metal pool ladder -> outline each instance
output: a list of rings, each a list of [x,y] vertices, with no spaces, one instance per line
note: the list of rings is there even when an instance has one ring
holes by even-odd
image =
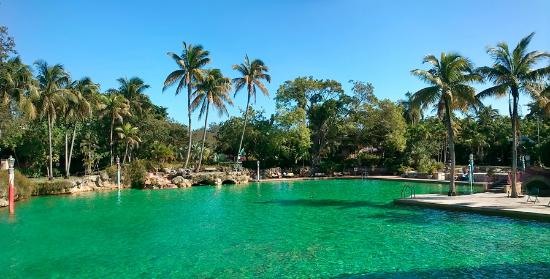
[[[415,186],[413,185],[406,184],[402,187],[401,194],[401,198],[415,198],[416,192]]]

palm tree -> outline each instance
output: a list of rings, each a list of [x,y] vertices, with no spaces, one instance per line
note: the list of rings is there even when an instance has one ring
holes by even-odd
[[[508,44],[503,42],[494,47],[489,48],[487,51],[494,61],[492,67],[483,67],[479,68],[479,72],[488,80],[493,82],[494,86],[486,89],[478,94],[479,98],[484,98],[488,96],[495,96],[499,97],[508,95],[511,99],[511,103],[509,103],[509,111],[512,123],[512,174],[511,197],[518,197],[517,181],[517,151],[519,132],[518,102],[520,93],[526,93],[531,95],[536,98],[541,92],[535,88],[543,89],[543,85],[539,85],[550,73],[550,66],[546,66],[538,69],[532,69],[545,58],[550,58],[550,53],[538,51],[527,52],[527,48],[534,34],[532,33],[521,40],[514,49],[510,51]]]
[[[69,92],[65,87],[69,81],[69,76],[61,64],[56,64],[50,67],[44,60],[35,62],[38,72],[37,78],[39,83],[40,95],[38,102],[38,106],[41,117],[47,117],[48,127],[49,161],[48,176],[49,180],[53,179],[53,165],[52,142],[52,126],[57,117],[59,111],[65,107],[66,100],[66,96]]]
[[[206,72],[203,81],[197,85],[193,101],[191,105],[193,110],[194,110],[200,106],[199,119],[204,115],[204,123],[202,145],[200,150],[200,154],[198,164],[196,171],[199,171],[201,166],[206,138],[207,122],[210,105],[213,105],[218,112],[220,116],[227,113],[226,103],[232,104],[232,100],[228,94],[231,88],[231,82],[229,78],[224,77],[219,69],[206,70]]]
[[[407,122],[414,125],[415,124],[419,122],[424,116],[422,110],[418,107],[413,105],[412,103],[412,99],[413,95],[409,92],[408,91],[405,95],[406,99],[404,100],[399,101],[399,102],[403,108],[404,112],[404,117]]]
[[[118,136],[125,144],[125,152],[123,160],[123,165],[126,161],[127,156],[131,162],[131,156],[129,156],[128,152],[133,150],[133,148],[138,146],[141,141],[140,137],[139,136],[139,130],[137,127],[133,127],[130,123],[126,123],[125,124],[121,126],[116,128],[116,131]]]
[[[184,168],[187,168],[189,162],[192,142],[192,137],[191,114],[192,110],[191,106],[192,90],[202,78],[203,74],[203,70],[202,68],[210,62],[209,52],[203,49],[202,45],[194,45],[183,42],[183,51],[181,56],[171,52],[167,54],[175,61],[179,68],[168,75],[164,81],[163,92],[169,87],[177,83],[176,91],[175,94],[178,95],[184,87],[187,87],[187,92],[188,102],[187,106],[188,112],[188,145],[186,159]]]
[[[247,103],[245,112],[243,128],[240,140],[237,157],[237,161],[239,160],[241,153],[243,141],[247,123],[251,97],[254,97],[254,102],[256,99],[256,88],[260,89],[264,95],[269,96],[269,92],[261,80],[265,80],[269,83],[272,79],[268,73],[268,68],[262,60],[256,59],[251,62],[246,54],[244,63],[233,65],[232,68],[240,73],[241,77],[235,78],[232,81],[235,87],[235,94],[246,86],[247,92]]]
[[[150,86],[146,84],[141,78],[137,77],[133,77],[129,79],[125,78],[120,78],[116,80],[119,82],[120,88],[119,86],[118,92],[124,96],[129,102],[132,110],[137,114],[141,115],[143,112],[143,107],[144,91],[150,87]]]
[[[101,114],[110,118],[110,163],[112,166],[114,162],[113,151],[114,141],[113,136],[114,126],[116,122],[123,124],[123,118],[130,115],[130,106],[128,100],[122,95],[118,94],[116,90],[110,90],[108,94],[103,97],[104,108]]]
[[[68,122],[72,122],[72,135],[70,141],[70,147],[68,137],[69,139],[68,130],[65,134],[65,175],[68,179],[70,175],[70,169],[72,158],[74,143],[76,136],[76,130],[79,122],[83,121],[92,116],[92,104],[93,100],[86,99],[86,96],[90,97],[99,91],[99,86],[91,81],[89,77],[84,77],[84,78],[71,82],[69,88],[72,94],[68,95],[67,99],[68,103],[65,110],[65,120]]]
[[[433,104],[435,104],[438,111],[438,115],[443,118],[446,126],[451,164],[450,173],[450,186],[448,194],[450,197],[456,195],[456,190],[454,178],[455,168],[454,134],[453,125],[453,110],[458,109],[465,110],[470,106],[478,103],[475,96],[475,89],[467,83],[481,80],[480,76],[472,72],[472,65],[469,60],[455,53],[441,53],[440,59],[432,55],[428,55],[424,57],[423,63],[431,63],[431,69],[425,70],[416,69],[410,72],[431,86],[419,90],[413,95],[412,100],[413,105],[424,109]]]
[[[18,57],[14,57],[5,62],[0,70],[0,105],[7,105],[12,115],[14,115],[14,110],[17,109],[30,119],[34,119],[36,116],[36,108],[33,102],[38,95],[36,81],[35,81],[30,67],[22,63],[21,59]]]

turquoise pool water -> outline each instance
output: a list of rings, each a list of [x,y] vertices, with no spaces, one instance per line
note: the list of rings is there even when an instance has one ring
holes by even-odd
[[[18,204],[15,218],[9,218],[6,209],[0,209],[0,272],[3,278],[50,278],[83,277],[90,278],[181,277],[204,278],[287,278],[335,277],[422,278],[460,277],[473,278],[548,278],[550,270],[550,223],[392,205],[392,200],[400,195],[403,183],[375,180],[327,180],[323,181],[274,182],[242,186],[236,185],[153,191],[125,190],[121,192],[93,193],[77,196],[38,197]],[[417,192],[447,192],[446,186],[434,184],[417,184]]]

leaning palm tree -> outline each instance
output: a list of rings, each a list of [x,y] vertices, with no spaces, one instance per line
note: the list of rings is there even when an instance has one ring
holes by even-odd
[[[184,87],[187,87],[187,92],[188,102],[187,106],[188,112],[188,145],[186,159],[184,168],[187,168],[189,162],[192,142],[191,107],[192,89],[196,86],[197,82],[201,80],[203,75],[203,67],[210,62],[209,52],[203,49],[202,45],[194,45],[183,42],[183,51],[181,56],[171,52],[167,54],[176,62],[178,69],[170,73],[166,78],[164,82],[163,91],[164,91],[169,87],[177,83],[176,91],[175,94],[178,95]]]
[[[94,96],[95,93],[99,91],[99,85],[93,83],[91,79],[87,77],[82,78],[82,79],[71,82],[69,88],[71,94],[68,95],[67,102],[68,102],[64,112],[65,119],[72,127],[72,134],[69,141],[69,137],[68,130],[65,134],[65,175],[68,179],[70,175],[70,168],[72,160],[73,151],[75,138],[76,138],[76,132],[78,124],[92,116],[93,102],[94,100],[87,99],[86,96]]]
[[[109,117],[110,121],[110,136],[109,140],[110,146],[110,163],[112,166],[114,162],[113,151],[114,142],[113,135],[114,127],[117,122],[122,124],[124,117],[130,116],[130,108],[129,101],[122,95],[118,94],[116,90],[110,90],[107,95],[104,95],[103,100],[104,108],[100,115]]]
[[[541,92],[543,88],[541,84],[546,77],[550,74],[550,66],[545,66],[538,69],[532,69],[545,58],[550,58],[550,54],[546,52],[538,51],[527,52],[527,48],[534,34],[534,32],[521,40],[511,52],[507,43],[500,43],[495,47],[490,48],[486,51],[493,58],[494,62],[491,67],[483,67],[479,68],[479,72],[495,85],[478,93],[479,98],[484,98],[488,96],[495,96],[499,97],[509,95],[511,100],[509,104],[509,111],[512,123],[512,162],[511,197],[518,197],[517,181],[517,151],[519,132],[518,126],[519,124],[518,107],[519,97],[520,93],[526,93],[536,98]]]
[[[137,127],[133,127],[131,124],[127,123],[117,128],[116,129],[117,134],[119,138],[119,139],[124,140],[123,141],[125,145],[125,152],[123,160],[123,165],[126,161],[126,157],[127,159],[128,157],[131,162],[131,157],[128,152],[133,150],[133,148],[138,146],[141,141],[140,137],[139,136],[139,130]]]
[[[256,88],[260,89],[264,95],[269,96],[269,93],[266,87],[262,82],[263,79],[269,83],[271,81],[271,77],[268,73],[268,68],[262,60],[256,59],[251,62],[246,54],[244,63],[233,65],[233,69],[238,71],[241,76],[233,79],[232,81],[235,87],[235,94],[246,86],[247,92],[247,103],[244,118],[243,128],[238,149],[237,160],[238,161],[242,152],[242,145],[247,123],[251,97],[254,97],[254,102],[256,99]]]
[[[231,87],[231,82],[229,78],[224,77],[219,69],[206,70],[204,80],[198,84],[194,95],[194,99],[191,105],[193,110],[200,107],[199,120],[204,114],[204,123],[202,143],[197,167],[195,171],[199,171],[201,166],[206,138],[207,125],[209,109],[211,105],[217,110],[220,116],[227,113],[226,103],[233,104],[229,94]]]
[[[432,55],[426,55],[422,63],[427,63],[431,64],[431,69],[425,70],[416,69],[410,72],[431,86],[422,89],[413,94],[412,99],[412,105],[423,108],[424,109],[431,105],[435,105],[439,116],[443,118],[446,126],[451,164],[450,169],[450,185],[448,195],[452,196],[456,195],[456,190],[454,178],[455,168],[454,134],[453,123],[453,111],[457,109],[465,110],[471,105],[477,104],[478,102],[475,96],[475,89],[467,83],[481,80],[480,76],[472,72],[472,64],[468,59],[454,53],[442,53],[439,59]]]
[[[58,113],[64,109],[66,101],[66,95],[71,92],[65,87],[69,81],[69,76],[61,64],[50,66],[44,61],[37,61],[35,63],[38,73],[37,77],[39,84],[40,95],[37,106],[40,112],[40,117],[47,117],[48,127],[49,161],[48,176],[49,180],[53,179],[53,165],[52,142],[52,127],[58,115]]]

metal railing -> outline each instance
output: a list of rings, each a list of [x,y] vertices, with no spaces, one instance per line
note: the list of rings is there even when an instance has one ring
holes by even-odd
[[[405,184],[402,188],[401,193],[401,198],[415,198],[416,194],[416,190],[414,185]]]

